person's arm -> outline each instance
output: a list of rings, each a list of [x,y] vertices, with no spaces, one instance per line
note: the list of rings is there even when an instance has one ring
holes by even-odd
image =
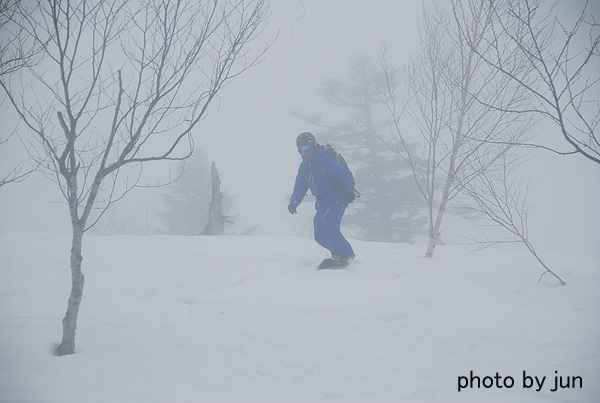
[[[300,164],[296,178],[294,187],[293,192],[290,198],[290,203],[294,203],[297,205],[299,205],[305,196],[308,190],[309,186],[306,180],[306,178],[302,170],[304,164]]]

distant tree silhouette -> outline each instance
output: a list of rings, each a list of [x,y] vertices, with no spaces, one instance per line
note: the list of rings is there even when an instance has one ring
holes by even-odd
[[[167,192],[161,195],[162,200],[167,208],[157,214],[165,227],[168,234],[179,235],[199,235],[207,223],[207,215],[210,199],[211,182],[210,173],[210,166],[204,153],[197,149],[190,159],[181,163],[181,176],[177,181],[166,188]]]

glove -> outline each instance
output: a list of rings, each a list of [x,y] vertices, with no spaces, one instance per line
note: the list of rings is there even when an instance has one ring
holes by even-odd
[[[355,199],[355,197],[354,190],[350,190],[343,193],[343,199],[348,203],[352,203]]]
[[[293,214],[297,214],[297,212],[296,208],[298,204],[295,202],[290,202],[289,206],[288,204],[288,209],[289,213],[293,215]]]

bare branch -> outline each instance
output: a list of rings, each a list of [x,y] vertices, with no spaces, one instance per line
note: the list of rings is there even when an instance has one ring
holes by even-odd
[[[584,8],[571,28],[567,28],[558,21],[556,9],[552,7],[546,10],[545,4],[540,0],[524,0],[493,3],[494,22],[495,26],[487,40],[490,46],[484,49],[474,49],[482,60],[508,78],[520,88],[530,92],[537,102],[526,107],[508,108],[503,105],[487,105],[510,113],[534,113],[554,122],[570,150],[563,151],[551,146],[524,144],[566,155],[576,154],[600,164],[600,141],[597,130],[600,119],[600,110],[597,96],[600,83],[596,73],[599,66],[600,27]],[[507,68],[516,60],[523,68],[511,71]]]
[[[471,183],[464,188],[474,204],[462,206],[473,212],[479,214],[485,219],[507,230],[512,236],[512,241],[522,243],[544,269],[545,273],[549,273],[559,281],[562,286],[566,284],[555,272],[551,270],[541,258],[530,240],[528,233],[528,216],[531,209],[527,201],[528,185],[512,178],[512,174],[516,167],[506,154],[502,156],[502,169],[494,171],[490,170],[483,170],[483,174],[478,177],[476,183]],[[492,245],[507,242],[485,240],[482,245],[488,247]]]

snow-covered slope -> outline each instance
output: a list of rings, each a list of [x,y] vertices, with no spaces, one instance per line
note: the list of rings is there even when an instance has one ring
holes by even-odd
[[[297,402],[327,401],[388,402],[432,401],[591,402],[600,400],[600,258],[546,256],[547,261],[569,285],[559,288],[549,275],[538,282],[541,270],[532,257],[518,249],[490,249],[476,254],[453,247],[439,246],[435,260],[423,259],[423,246],[353,242],[359,261],[345,269],[320,271],[314,269],[326,253],[311,240],[291,237],[85,237],[83,267],[87,279],[76,334],[77,354],[61,358],[52,356],[53,343],[58,343],[70,285],[68,238],[43,235],[0,235],[0,402],[225,402],[236,401]],[[512,377],[515,386],[498,388],[495,379],[493,388],[458,388],[459,376],[468,376]],[[523,370],[527,376],[547,377],[542,387],[523,388]],[[555,374],[576,387],[553,392]],[[500,381],[501,385],[510,386],[510,378]]]

